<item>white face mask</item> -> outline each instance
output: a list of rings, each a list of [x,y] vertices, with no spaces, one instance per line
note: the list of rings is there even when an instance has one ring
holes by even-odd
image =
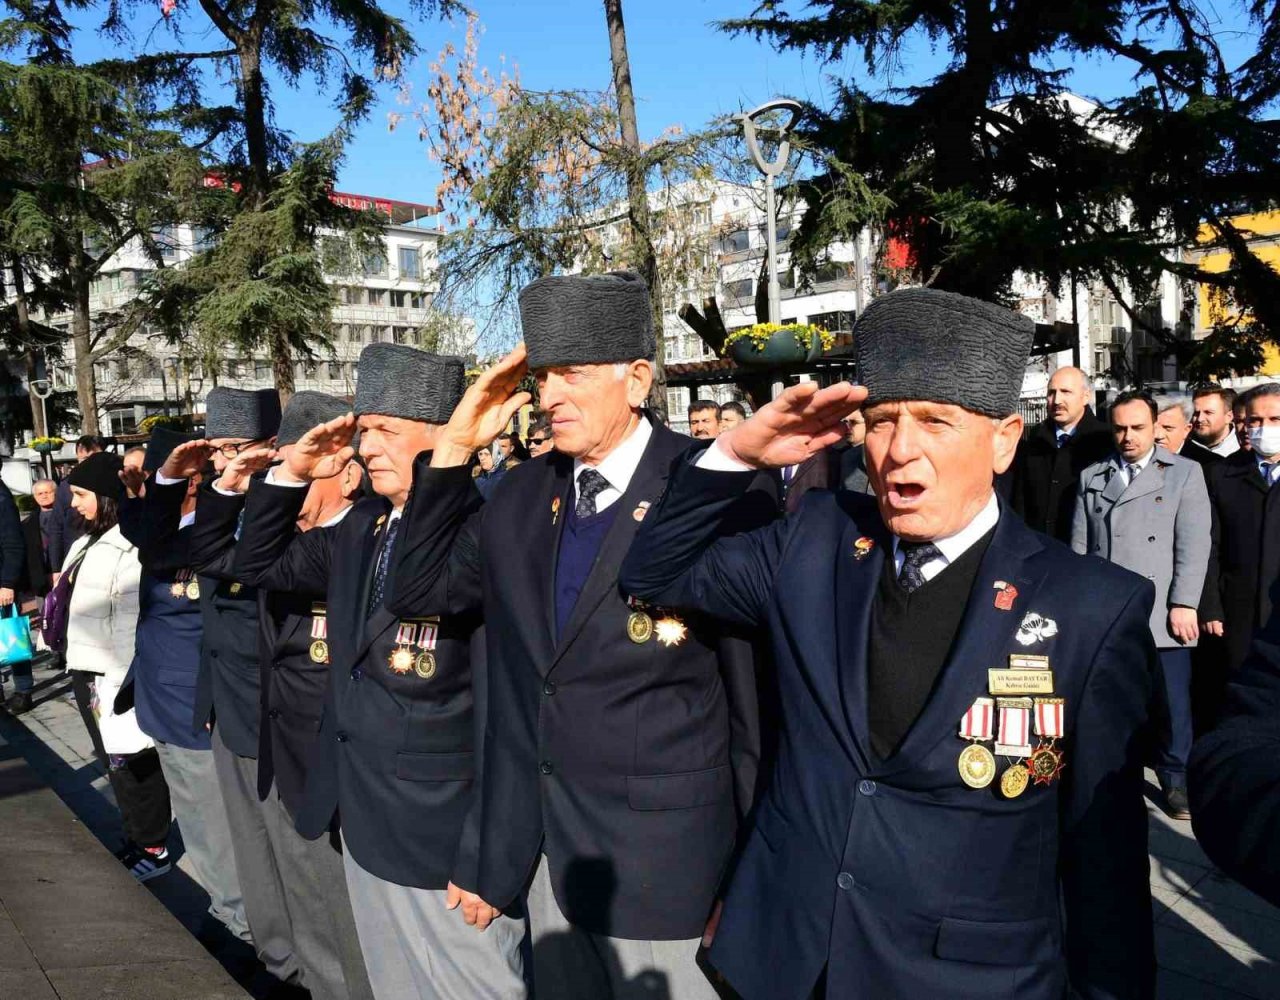
[[[1264,425],[1259,427],[1249,428],[1248,435],[1251,447],[1258,454],[1264,457],[1269,458],[1280,454],[1280,426],[1274,425]]]

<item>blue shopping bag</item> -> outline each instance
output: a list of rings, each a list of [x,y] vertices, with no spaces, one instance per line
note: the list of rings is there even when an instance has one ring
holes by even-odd
[[[11,604],[0,609],[0,666],[8,667],[32,661],[33,657],[33,650],[28,617],[17,613],[15,604]]]

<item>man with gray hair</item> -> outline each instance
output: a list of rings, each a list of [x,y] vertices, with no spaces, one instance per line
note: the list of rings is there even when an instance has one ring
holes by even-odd
[[[1175,455],[1195,462],[1204,468],[1221,461],[1221,457],[1208,449],[1196,445],[1191,436],[1194,407],[1192,401],[1186,397],[1156,397],[1158,414],[1155,425],[1155,443]]]
[[[647,512],[663,493],[672,464],[693,442],[665,428],[644,409],[653,379],[654,338],[648,289],[635,274],[540,278],[520,293],[525,342],[468,389],[428,460],[418,463],[391,603],[398,614],[484,613],[487,651],[488,712],[475,837],[463,845],[450,896],[480,928],[527,894],[536,996],[567,1000],[611,1000],[657,993],[687,1000],[714,1000],[716,993],[694,958],[754,789],[758,757],[754,660],[748,640],[700,617],[628,600],[618,585],[618,567]],[[556,447],[544,460],[521,464],[476,515],[469,462],[529,398],[518,389],[527,370],[533,373]],[[731,515],[744,527],[773,517],[774,499],[768,493]]]

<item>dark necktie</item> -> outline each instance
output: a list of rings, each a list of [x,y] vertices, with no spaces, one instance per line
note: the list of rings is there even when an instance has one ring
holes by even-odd
[[[1274,482],[1276,463],[1270,463],[1262,462],[1260,468],[1260,470],[1265,483],[1269,488]]]
[[[1059,448],[1063,447],[1070,439],[1070,436],[1067,432],[1059,431],[1056,436],[1056,446]]]
[[[611,485],[599,472],[591,468],[584,468],[579,475],[577,482],[577,497],[575,513],[579,519],[591,517],[597,513],[596,497]]]
[[[1128,484],[1131,485],[1141,472],[1143,467],[1135,463],[1132,463],[1127,466],[1128,474]]]
[[[392,550],[398,531],[401,518],[392,519],[387,528],[387,533],[379,555],[367,610],[367,618],[382,604]]]
[[[925,564],[941,556],[940,550],[931,542],[915,542],[899,541],[899,547],[904,556],[904,562],[899,574],[899,582],[908,594],[913,593],[927,582],[921,569]]]

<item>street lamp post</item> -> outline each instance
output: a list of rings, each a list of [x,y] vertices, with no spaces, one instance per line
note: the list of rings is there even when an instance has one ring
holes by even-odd
[[[44,428],[45,437],[52,437],[48,423],[46,401],[48,397],[52,394],[53,388],[51,380],[47,379],[34,379],[29,384],[31,389],[40,400],[42,424]],[[51,453],[46,451],[43,456],[46,474],[47,478],[52,478],[52,466]]]

